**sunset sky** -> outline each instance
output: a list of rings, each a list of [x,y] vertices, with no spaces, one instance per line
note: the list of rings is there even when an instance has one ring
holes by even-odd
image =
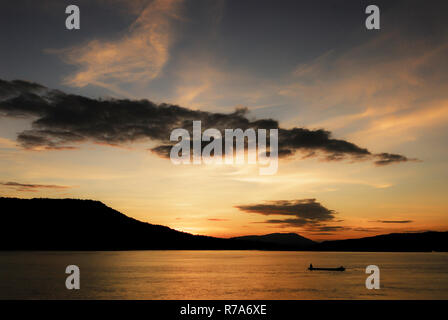
[[[10,197],[82,198],[99,200],[133,218],[192,233],[223,237],[280,232],[295,232],[314,240],[353,238],[400,231],[448,230],[448,147],[448,30],[446,1],[374,1],[154,0],[34,1],[2,1],[0,7],[0,195]],[[280,158],[276,175],[260,176],[257,165],[175,165],[157,150],[169,141],[169,132],[180,124],[197,119],[217,128],[243,123],[260,128],[267,123],[280,127],[280,150],[288,154]],[[381,30],[367,30],[364,23],[366,6],[374,2],[381,9]],[[65,9],[68,4],[77,4],[81,12],[81,30],[67,30]]]

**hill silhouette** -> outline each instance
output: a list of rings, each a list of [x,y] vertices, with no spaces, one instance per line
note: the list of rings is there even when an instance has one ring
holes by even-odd
[[[151,249],[248,249],[281,250],[281,246],[274,244],[216,238],[205,236],[200,236],[174,230],[165,226],[149,224],[129,217],[113,209],[98,201],[71,199],[34,199],[0,198],[1,215],[0,250],[128,250]]]
[[[387,252],[424,252],[437,251],[448,252],[448,232],[444,232],[426,231],[428,232],[416,233],[395,233],[355,239],[325,241],[317,244],[313,248],[313,250],[322,251],[363,251],[372,252],[376,251]]]
[[[308,249],[312,246],[316,244],[316,242],[301,236],[295,233],[271,233],[273,234],[261,235],[254,235],[237,237],[231,238],[237,240],[254,241],[264,243],[272,243],[280,245],[286,248],[297,249]]]

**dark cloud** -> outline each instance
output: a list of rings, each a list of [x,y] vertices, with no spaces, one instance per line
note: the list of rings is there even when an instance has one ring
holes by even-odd
[[[230,221],[227,219],[214,218],[210,218],[206,220],[210,221],[221,222],[226,221]]]
[[[381,154],[376,154],[375,156],[378,160],[375,161],[375,164],[379,166],[390,165],[388,164],[394,163],[412,161],[418,161],[418,159],[411,159],[404,156],[403,155],[386,153],[379,153]]]
[[[352,143],[343,140],[333,139],[330,132],[321,129],[317,130],[312,130],[301,128],[294,128],[292,129],[279,129],[279,145],[281,149],[291,153],[295,150],[301,149],[306,150],[320,150],[325,151],[328,155],[327,160],[337,160],[341,159],[346,155],[350,155],[361,158],[371,155],[367,149],[361,148]],[[313,153],[309,153],[308,156],[313,156]]]
[[[360,232],[376,232],[384,230],[383,228],[371,227],[352,227],[354,228],[350,228],[350,230]]]
[[[312,229],[312,231],[326,232],[330,232],[341,231],[350,230],[351,228],[343,226],[313,226]]]
[[[44,87],[36,83],[25,81],[20,80],[6,81],[0,79],[0,98],[4,99],[7,98],[16,97],[21,95],[28,96],[26,95],[36,94],[43,93],[41,92],[48,90]]]
[[[300,199],[302,200],[280,201],[273,201],[262,204],[242,205],[235,206],[242,211],[250,213],[255,213],[265,215],[271,215],[294,216],[294,218],[272,219],[266,220],[265,223],[274,224],[280,224],[284,226],[291,226],[296,227],[311,226],[315,228],[325,228],[320,224],[327,222],[333,221],[335,217],[335,211],[327,209],[314,199]]]
[[[202,120],[202,128],[215,128],[219,130],[240,128],[244,130],[249,128],[258,129],[279,129],[279,157],[292,156],[297,151],[305,152],[307,157],[315,157],[322,153],[327,161],[335,161],[349,157],[356,160],[374,159],[377,165],[384,165],[411,160],[404,156],[386,153],[375,154],[348,141],[333,138],[330,132],[322,129],[314,130],[303,128],[284,129],[279,127],[278,122],[271,119],[249,120],[247,116],[247,109],[240,109],[228,114],[216,113],[193,110],[170,104],[156,104],[148,100],[106,99],[94,99],[50,89],[38,84],[24,81],[0,81],[0,116],[13,117],[29,117],[33,119],[31,130],[26,130],[18,134],[18,141],[24,148],[63,149],[75,149],[77,144],[88,141],[112,145],[117,145],[150,139],[159,143],[151,151],[163,157],[168,157],[173,144],[169,139],[172,130],[178,128],[192,129],[192,120]]]
[[[311,233],[314,235],[332,235],[339,232],[349,231],[364,232],[370,233],[384,230],[383,228],[373,227],[364,228],[366,227],[343,226],[336,224],[344,221],[336,218],[336,212],[325,207],[314,199],[300,199],[302,200],[276,201],[272,201],[260,204],[240,205],[234,207],[244,212],[251,213],[255,213],[268,216],[274,215],[281,216],[293,216],[291,217],[281,217],[274,219],[268,219],[264,221],[255,223],[271,224],[272,226],[281,228],[296,227],[301,228],[302,231]],[[378,220],[370,222],[393,223],[409,223],[413,221],[409,220]]]
[[[411,223],[414,221],[412,220],[375,220],[377,221],[373,221],[376,222],[382,223],[395,224],[402,224]]]
[[[32,184],[28,184],[13,182],[0,182],[0,186],[2,186],[15,189],[17,191],[21,191],[32,192],[37,191],[40,189],[53,189],[57,190],[62,189],[66,189],[71,188],[70,186],[52,185]]]
[[[318,225],[316,226],[310,226],[304,231],[310,232],[314,235],[334,235],[336,231],[337,232],[346,231],[364,232],[366,233],[383,232],[387,229],[373,227],[373,228],[354,227],[348,226],[332,226]]]

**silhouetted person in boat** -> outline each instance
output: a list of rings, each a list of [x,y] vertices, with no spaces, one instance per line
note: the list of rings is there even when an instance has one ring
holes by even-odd
[[[310,263],[309,269],[313,269],[313,265],[311,264]]]

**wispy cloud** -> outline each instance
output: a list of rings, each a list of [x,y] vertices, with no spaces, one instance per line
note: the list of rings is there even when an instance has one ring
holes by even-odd
[[[153,0],[146,6],[140,1],[135,2],[129,1],[132,12],[140,11],[136,19],[121,38],[110,40],[95,39],[85,44],[60,50],[48,50],[60,55],[68,63],[78,66],[78,71],[65,79],[65,83],[72,86],[83,87],[90,84],[104,87],[120,95],[126,94],[122,89],[122,84],[130,83],[135,84],[144,84],[158,76],[169,59],[169,50],[174,41],[173,21],[180,18],[182,0]]]
[[[21,183],[15,182],[0,182],[0,186],[15,189],[16,191],[25,192],[35,192],[40,190],[41,189],[45,189],[62,190],[72,188],[71,186],[54,185],[36,184]]]
[[[416,139],[416,128],[427,128],[448,122],[448,96],[446,88],[446,76],[448,69],[446,58],[448,53],[447,32],[434,33],[433,39],[417,34],[408,34],[402,30],[394,30],[383,34],[355,47],[330,51],[311,61],[298,66],[290,83],[281,90],[282,95],[298,98],[310,107],[321,111],[321,118],[314,121],[314,126],[324,126],[334,129],[344,129],[351,138],[356,137],[357,141],[374,142],[391,145]],[[336,116],[329,110],[336,109],[340,110]],[[384,163],[379,161],[379,165]]]
[[[371,222],[374,222],[390,224],[402,224],[411,223],[414,221],[412,220],[378,220],[374,221]]]

